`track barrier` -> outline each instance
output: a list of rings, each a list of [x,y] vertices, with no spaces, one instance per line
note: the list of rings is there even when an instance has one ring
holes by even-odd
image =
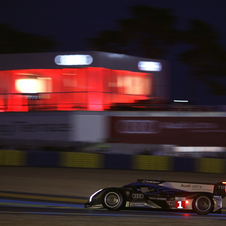
[[[218,173],[226,173],[226,159],[206,158],[194,158],[176,157],[162,156],[140,155],[135,155],[117,154],[107,153],[103,154],[99,153],[67,152],[47,151],[30,151],[8,150],[0,150],[0,166],[17,166],[40,167],[59,167],[82,168],[114,169],[127,170],[173,171],[184,172]]]

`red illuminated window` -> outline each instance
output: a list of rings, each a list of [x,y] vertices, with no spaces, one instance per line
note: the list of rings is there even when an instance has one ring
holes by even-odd
[[[153,91],[153,75],[146,73],[117,70],[113,70],[101,68],[86,67],[88,68],[46,69],[32,69],[22,70],[0,71],[0,111],[18,111],[41,110],[96,110],[101,111],[109,108],[116,103],[133,103],[138,100],[146,100]]]

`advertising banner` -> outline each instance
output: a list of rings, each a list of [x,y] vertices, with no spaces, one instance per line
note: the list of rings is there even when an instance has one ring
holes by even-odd
[[[2,113],[0,116],[0,140],[28,140],[44,141],[77,142],[101,142],[109,138],[109,120],[108,116],[105,116],[98,113],[92,112],[82,113],[78,111],[72,112],[68,111],[62,112],[28,112],[6,113]]]
[[[226,122],[225,117],[117,117],[113,116],[111,119],[111,138],[112,142],[119,143],[133,143],[156,144],[170,144],[182,146],[226,146],[226,141],[225,137],[226,133]]]
[[[70,133],[72,129],[72,125],[69,122],[68,112],[63,113],[63,112],[58,113],[56,112],[32,112],[26,113],[28,112],[22,113],[13,113],[1,114],[0,121],[0,139],[8,139],[27,140],[31,140],[54,141],[67,141]]]

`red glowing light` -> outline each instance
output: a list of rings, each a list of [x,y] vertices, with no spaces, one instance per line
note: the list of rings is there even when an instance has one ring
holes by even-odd
[[[47,69],[34,69],[20,70],[0,71],[0,92],[4,94],[0,96],[0,111],[24,111],[37,110],[41,111],[50,110],[65,110],[69,111],[78,110],[102,111],[107,109],[116,104],[132,104],[139,100],[146,100],[153,92],[154,77],[150,74],[146,73],[107,69],[103,68],[88,67],[86,68],[79,68]]]

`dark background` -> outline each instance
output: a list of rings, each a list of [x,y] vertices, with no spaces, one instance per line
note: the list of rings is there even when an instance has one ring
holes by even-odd
[[[111,30],[115,28],[117,19],[130,18],[129,7],[138,4],[145,4],[154,7],[169,8],[173,10],[173,15],[178,16],[177,25],[178,29],[187,29],[189,19],[197,19],[202,20],[214,26],[215,30],[219,35],[223,48],[225,48],[226,42],[226,15],[225,17],[226,4],[226,0],[157,0],[108,0],[84,0],[82,1],[74,0],[8,0],[0,2],[0,23],[6,23],[11,25],[13,29],[24,32],[45,36],[55,41],[57,45],[50,51],[76,51],[87,50],[87,45],[86,38],[94,37],[102,30]],[[171,99],[192,99],[194,103],[202,105],[212,105],[225,104],[226,97],[213,95],[207,93],[206,87],[201,84],[196,82],[193,78],[188,75],[188,68],[171,57],[168,57],[171,63],[171,91],[172,89]],[[178,46],[170,50],[175,53],[181,50]]]

